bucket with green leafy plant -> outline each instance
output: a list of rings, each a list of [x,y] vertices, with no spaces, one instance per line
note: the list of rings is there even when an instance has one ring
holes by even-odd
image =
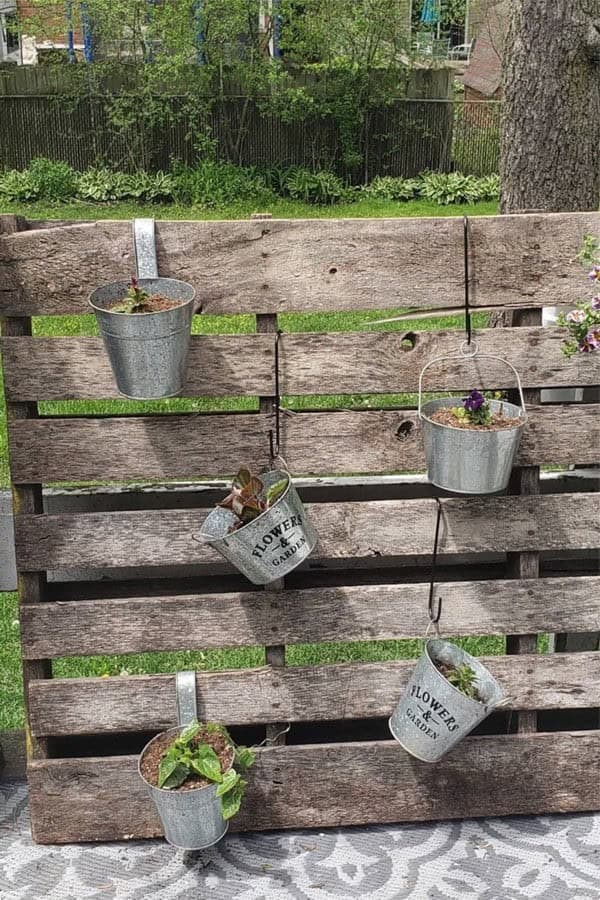
[[[215,548],[254,584],[267,584],[288,574],[307,558],[317,544],[318,536],[308,517],[288,472],[273,469],[258,477],[251,474],[247,468],[242,468],[235,477],[230,494],[211,512],[202,525],[198,539]]]
[[[246,783],[243,776],[254,761],[254,753],[248,748],[235,745],[226,728],[218,724],[193,722],[187,725],[172,728],[154,737],[142,750],[139,760],[139,774],[148,787],[157,809],[167,841],[178,848],[186,850],[202,850],[218,842],[227,832],[228,822],[240,809]]]
[[[445,755],[486,718],[503,697],[501,686],[481,662],[456,645],[439,639],[428,640],[402,697],[391,716],[389,724],[393,736],[412,756],[427,762],[435,762]]]

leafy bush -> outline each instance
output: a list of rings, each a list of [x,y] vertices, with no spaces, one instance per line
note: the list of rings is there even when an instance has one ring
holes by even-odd
[[[63,162],[56,162],[43,158],[36,158],[31,162],[28,172],[32,180],[38,199],[50,201],[64,201],[70,199],[75,195],[77,183],[77,173],[67,164]]]
[[[445,205],[475,202],[480,199],[480,191],[477,179],[473,176],[466,176],[457,172],[448,174],[434,173],[425,173],[421,178],[420,196],[441,205]]]
[[[406,201],[414,199],[418,195],[420,184],[419,179],[405,179],[400,177],[384,176],[376,176],[374,180],[368,185],[363,188],[363,193],[373,199],[377,199],[387,201]]]
[[[313,173],[306,169],[297,168],[290,170],[285,181],[285,189],[290,198],[312,204],[331,205],[345,201],[350,201],[356,198],[356,193],[345,185],[342,179],[333,172],[325,171]]]
[[[9,170],[0,174],[0,198],[6,202],[23,202],[32,201],[38,199],[37,194],[37,188],[29,171]]]
[[[239,167],[227,162],[205,160],[193,168],[176,163],[172,175],[172,194],[177,203],[188,205],[196,205],[208,208],[214,208],[241,200],[254,200],[258,202],[267,202],[273,199],[273,194],[264,179],[254,167]]]
[[[477,179],[477,181],[479,192],[479,200],[484,201],[489,201],[498,200],[500,196],[500,175],[494,174]]]
[[[169,202],[173,200],[175,183],[174,177],[169,173],[159,172],[155,174],[142,173],[130,174],[112,171],[108,169],[90,169],[78,177],[77,186],[77,196],[83,200],[97,202],[107,202],[123,200],[137,200],[141,202]]]

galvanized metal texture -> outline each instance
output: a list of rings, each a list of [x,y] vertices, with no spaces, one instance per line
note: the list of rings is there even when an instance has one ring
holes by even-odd
[[[220,798],[216,796],[217,784],[185,791],[160,789],[148,782],[141,773],[141,761],[153,743],[166,734],[176,737],[182,729],[179,725],[151,739],[141,752],[138,765],[139,775],[147,786],[154,802],[163,827],[165,839],[174,846],[184,850],[203,850],[215,844],[227,833],[228,825],[222,815]]]
[[[139,278],[148,278],[153,279],[159,277],[155,238],[155,221],[151,218],[137,218],[133,220],[133,231],[137,276]]]
[[[234,513],[221,507],[215,508],[203,523],[199,535],[200,539],[210,544],[227,559],[254,584],[267,584],[288,574],[305,560],[316,546],[318,535],[307,516],[302,503],[288,473],[281,470],[272,470],[260,476],[266,488],[283,479],[288,479],[288,486],[285,492],[275,504],[255,519],[244,526],[230,533],[229,529],[238,521]]]
[[[507,487],[525,423],[525,414],[522,408],[504,401],[488,401],[492,413],[500,413],[508,418],[517,418],[523,423],[516,427],[493,431],[457,428],[432,421],[431,417],[437,410],[457,406],[457,398],[444,398],[430,401],[422,407],[421,418],[428,469],[428,477],[432,484],[453,493],[476,494],[489,494],[501,491]]]
[[[428,641],[402,697],[389,720],[390,731],[395,739],[412,755],[425,762],[435,762],[445,755],[486,718],[504,697],[500,685],[480,662],[458,646],[443,640],[433,639]],[[449,683],[436,666],[436,662],[455,667],[466,664],[470,665],[476,673],[476,685],[483,702],[471,699]]]
[[[170,300],[179,301],[179,305],[171,309],[153,313],[127,314],[111,312],[110,307],[126,296],[129,285],[125,282],[115,282],[99,288],[90,295],[89,302],[94,310],[119,391],[122,395],[132,399],[160,399],[178,395],[183,389],[194,307],[195,289],[189,284],[175,279],[163,278],[139,279],[139,287],[151,294],[158,295]]]
[[[196,688],[196,675],[195,671],[180,671],[176,673],[176,692],[178,724],[183,726],[197,720],[198,716],[197,711]]]

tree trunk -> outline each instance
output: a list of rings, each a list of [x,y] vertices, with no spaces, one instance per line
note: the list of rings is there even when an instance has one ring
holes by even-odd
[[[597,210],[600,198],[600,0],[512,0],[512,19],[506,44],[504,71],[504,120],[501,155],[501,212],[506,213],[530,210],[559,211]]]

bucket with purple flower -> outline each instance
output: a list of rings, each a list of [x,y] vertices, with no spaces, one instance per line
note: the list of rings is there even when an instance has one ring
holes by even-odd
[[[429,481],[448,492],[467,494],[490,494],[506,490],[526,420],[526,413],[520,377],[512,365],[500,357],[478,353],[477,346],[464,344],[459,354],[434,358],[423,368],[419,381],[419,418],[422,424]],[[481,359],[492,359],[502,362],[511,369],[516,379],[520,400],[520,406],[502,399],[489,398],[483,391],[473,390],[463,398],[452,397],[423,401],[423,381],[426,371],[435,363],[451,360],[476,358]]]

